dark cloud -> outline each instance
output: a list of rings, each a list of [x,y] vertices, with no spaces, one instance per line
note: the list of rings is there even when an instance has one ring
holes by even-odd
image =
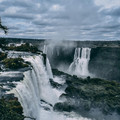
[[[115,17],[120,17],[120,7],[115,8],[111,9],[110,9],[103,11],[106,15],[117,16]]]
[[[25,20],[29,19],[31,20],[35,17],[31,14],[32,15],[27,14],[29,15],[21,14],[4,14],[6,15],[2,15],[5,17],[15,19],[27,19]]]

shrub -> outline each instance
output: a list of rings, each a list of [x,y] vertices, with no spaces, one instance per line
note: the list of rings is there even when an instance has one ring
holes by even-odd
[[[8,100],[3,98],[1,99],[0,100],[0,120],[24,120],[24,116],[22,115],[23,111],[23,110],[20,104],[16,98]]]
[[[7,54],[2,52],[0,52],[0,61],[6,58],[7,56]]]
[[[6,68],[13,69],[18,69],[28,67],[28,64],[24,63],[24,60],[21,58],[7,58],[2,61],[2,62],[5,66]]]

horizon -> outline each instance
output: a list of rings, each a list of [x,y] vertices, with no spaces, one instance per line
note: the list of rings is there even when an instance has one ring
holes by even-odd
[[[72,40],[74,39],[70,40],[63,40],[57,41],[53,39],[41,38],[22,38],[8,37],[0,37],[0,39],[12,39],[25,40],[35,40],[40,41],[38,40],[43,41],[51,41],[60,42],[64,41],[69,42],[120,42],[120,40],[76,40],[78,39],[74,40],[76,39]]]

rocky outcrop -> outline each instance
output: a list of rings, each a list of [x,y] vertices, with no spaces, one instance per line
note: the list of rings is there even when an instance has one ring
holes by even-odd
[[[119,83],[112,81],[102,80],[104,79],[93,78],[87,77],[86,79],[78,78],[75,76],[67,76],[67,74],[63,74],[66,75],[66,80],[67,88],[65,89],[65,93],[60,96],[60,98],[65,98],[66,100],[66,101],[62,103],[56,103],[54,107],[54,110],[61,111],[68,111],[66,112],[74,111],[80,114],[83,113],[83,114],[87,113],[92,109],[99,109],[104,115],[113,114],[114,112],[118,112],[116,113],[120,114],[120,83]],[[60,75],[60,72],[55,72],[55,71],[52,72],[56,74],[57,73]],[[62,72],[61,73],[61,75],[63,75]]]

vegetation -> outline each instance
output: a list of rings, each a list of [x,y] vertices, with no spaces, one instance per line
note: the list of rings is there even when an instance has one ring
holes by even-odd
[[[18,99],[14,97],[9,98],[9,99],[3,97],[3,98],[0,99],[0,120],[25,120],[23,119],[28,118],[32,120],[37,120],[35,118],[29,117],[23,115],[23,109],[19,102],[18,103]]]
[[[2,61],[2,62],[5,66],[6,68],[13,69],[18,69],[28,67],[28,63],[27,65],[22,58],[7,58]]]
[[[0,29],[4,31],[6,35],[8,32],[8,28],[7,27],[2,25],[1,18],[0,19]]]
[[[7,54],[2,52],[0,52],[0,61],[6,58],[7,58]]]
[[[116,81],[111,81],[95,78],[91,78],[89,77],[85,79],[79,78],[76,76],[71,76],[63,73],[56,70],[53,70],[54,74],[58,74],[65,75],[67,80],[66,79],[66,84],[68,85],[66,89],[65,88],[65,93],[61,95],[61,98],[65,98],[64,97],[68,100],[66,101],[68,102],[60,103],[55,104],[54,108],[55,110],[64,111],[69,111],[67,112],[73,111],[77,111],[75,112],[82,111],[88,111],[92,109],[90,108],[98,108],[105,114],[110,114],[114,112],[118,112],[116,113],[120,114],[120,83],[114,82]],[[74,101],[76,102],[73,102]]]
[[[7,99],[4,98],[0,99],[0,120],[24,120],[24,116],[22,115],[23,111],[23,110],[20,104],[17,99],[18,98]]]
[[[3,49],[4,49],[7,43],[6,39],[2,38],[0,38],[0,48]]]
[[[39,52],[38,48],[29,44],[30,43],[24,43],[26,44],[22,44],[21,46],[9,46],[11,47],[7,46],[4,48],[7,50],[9,50],[22,51],[35,53]]]

